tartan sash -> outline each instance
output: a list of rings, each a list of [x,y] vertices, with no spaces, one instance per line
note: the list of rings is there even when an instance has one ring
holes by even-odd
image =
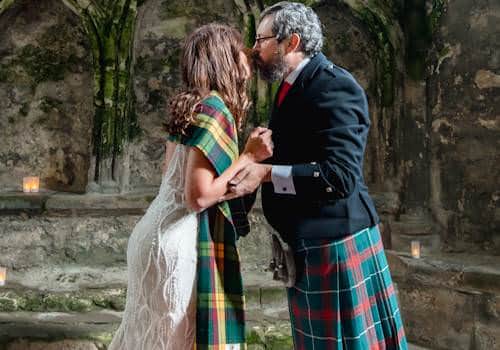
[[[226,350],[228,344],[241,345],[240,349],[245,349],[244,299],[239,257],[236,246],[237,237],[231,214],[230,208],[227,202],[222,202],[199,213],[197,279],[196,350],[209,349]],[[212,92],[197,107],[195,121],[187,130],[186,135],[180,136],[171,135],[168,139],[190,146],[198,148],[210,162],[219,176],[239,156],[236,125],[232,115],[216,92]]]

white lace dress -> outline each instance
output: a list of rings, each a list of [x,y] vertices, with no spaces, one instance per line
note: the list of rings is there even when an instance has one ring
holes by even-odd
[[[196,276],[198,219],[196,213],[187,209],[184,198],[184,187],[187,152],[187,146],[177,145],[161,184],[158,194],[135,227],[129,239],[127,252],[128,274],[128,285],[126,305],[121,324],[108,349],[113,350],[170,350],[193,349],[196,333],[195,323],[196,319]]]

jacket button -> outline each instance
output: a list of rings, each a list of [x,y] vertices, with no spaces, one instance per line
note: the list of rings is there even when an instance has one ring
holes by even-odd
[[[326,190],[326,192],[330,193],[334,191],[333,190],[331,187],[327,187]]]
[[[318,178],[320,174],[318,173],[320,172],[313,172],[313,177],[317,178],[317,176]]]

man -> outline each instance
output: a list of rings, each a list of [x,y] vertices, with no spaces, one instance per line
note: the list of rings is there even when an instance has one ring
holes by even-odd
[[[268,164],[251,164],[240,172],[232,181],[231,193],[225,199],[250,194],[262,183],[262,201],[265,218],[294,249],[297,272],[297,279],[294,287],[288,289],[288,295],[295,349],[406,349],[407,345],[395,293],[377,225],[379,219],[364,182],[362,168],[367,136],[370,124],[365,93],[352,76],[345,70],[333,64],[320,52],[323,41],[320,21],[312,9],[300,3],[280,2],[264,10],[261,15],[254,48],[256,63],[263,78],[269,81],[282,81],[273,106],[269,126],[274,144],[273,155]]]

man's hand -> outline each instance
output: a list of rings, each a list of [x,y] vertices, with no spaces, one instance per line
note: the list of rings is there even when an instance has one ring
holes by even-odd
[[[219,201],[224,201],[243,196],[251,193],[255,191],[259,185],[263,182],[271,181],[271,172],[272,166],[267,164],[250,163],[236,174],[236,175],[229,183],[229,190]]]
[[[269,129],[261,127],[256,127],[250,134],[246,143],[243,153],[250,157],[254,162],[260,162],[272,156],[273,152],[273,145],[271,136],[273,132]]]

